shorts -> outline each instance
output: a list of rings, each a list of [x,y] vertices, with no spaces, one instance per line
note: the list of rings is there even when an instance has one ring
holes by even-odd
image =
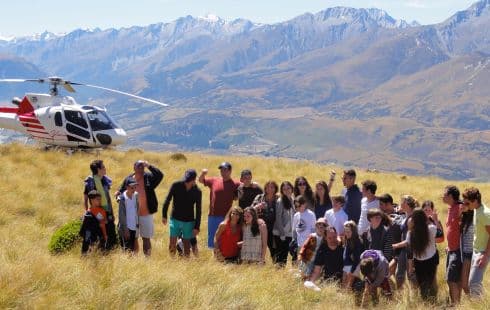
[[[462,268],[461,253],[459,249],[454,251],[448,251],[447,253],[446,268],[446,281],[449,282],[453,282],[458,283],[461,279],[461,272]]]
[[[139,233],[142,238],[152,238],[154,233],[153,215],[147,215],[145,216],[139,216]]]
[[[343,267],[343,272],[347,273],[351,273],[352,265],[348,265]]]
[[[171,237],[178,237],[182,234],[182,238],[185,239],[190,239],[194,237],[193,232],[195,222],[193,221],[186,222],[177,220],[172,218],[170,218],[169,226],[170,236]]]

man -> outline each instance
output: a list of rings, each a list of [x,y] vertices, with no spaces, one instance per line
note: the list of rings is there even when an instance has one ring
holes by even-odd
[[[448,205],[448,212],[446,224],[447,240],[446,278],[448,285],[450,298],[452,304],[458,304],[460,300],[462,288],[461,278],[462,264],[460,246],[460,219],[462,211],[462,207],[460,204],[460,191],[455,185],[450,185],[445,188],[442,201]]]
[[[378,198],[379,199],[380,209],[392,220],[392,224],[389,228],[389,233],[391,233],[393,245],[402,241],[402,227],[405,220],[405,214],[398,212],[396,207],[390,194],[386,193]],[[390,274],[395,274],[397,284],[397,288],[402,288],[405,279],[406,253],[406,249],[404,248],[402,249],[398,249],[393,251],[393,258],[390,262]],[[400,258],[403,262],[403,265],[398,265]]]
[[[339,285],[342,278],[343,266],[343,247],[339,244],[336,229],[332,226],[326,227],[324,239],[327,242],[322,242],[314,259],[314,268],[309,281],[314,282],[320,277],[323,269],[323,276],[324,280],[337,282]]]
[[[482,203],[480,191],[476,188],[472,187],[465,190],[463,194],[463,205],[469,209],[474,211],[474,217],[473,219],[475,235],[474,233],[473,253],[469,278],[470,296],[477,297],[482,297],[483,291],[483,286],[482,282],[489,259],[490,253],[490,209]]]
[[[128,176],[123,182],[119,190],[116,194],[117,196],[125,190],[127,185],[133,177],[136,181],[136,191],[138,192],[139,204],[138,212],[139,220],[139,233],[143,240],[143,251],[146,256],[151,256],[151,239],[154,233],[153,218],[152,214],[157,213],[158,203],[155,191],[155,188],[159,185],[163,178],[163,173],[156,167],[143,160],[139,160],[134,163],[134,173]],[[135,251],[137,251],[138,244],[135,242]],[[146,169],[150,170],[147,172],[144,170]]]
[[[184,256],[189,256],[191,243],[197,244],[196,237],[200,230],[202,191],[196,186],[196,180],[197,174],[194,169],[190,169],[185,172],[183,179],[172,184],[163,206],[162,213],[162,224],[167,225],[167,211],[170,203],[173,199],[173,206],[169,226],[170,232],[169,252],[175,256],[178,236],[182,235],[184,251]],[[194,206],[197,211],[194,213]]]
[[[232,168],[231,164],[228,162],[224,162],[219,165],[218,169],[220,170],[221,177],[210,177],[206,178],[209,169],[203,169],[199,178],[199,182],[210,188],[210,203],[208,219],[208,246],[210,249],[214,249],[214,236],[219,225],[224,219],[228,211],[231,207],[234,199],[236,199],[236,193],[240,183],[231,178]]]
[[[362,182],[362,195],[363,197],[361,201],[361,212],[358,225],[358,231],[359,235],[361,235],[368,230],[369,226],[367,215],[370,209],[379,208],[379,201],[375,195],[377,189],[377,185],[375,181],[369,180],[365,180],[367,181]]]
[[[105,222],[106,224],[107,240],[106,249],[109,250],[116,244],[116,236],[114,220],[114,216],[110,194],[110,189],[112,185],[112,180],[105,174],[107,173],[106,168],[102,160],[95,160],[90,163],[90,168],[92,175],[88,176],[84,181],[84,206],[86,211],[88,208],[88,201],[89,199],[88,194],[90,191],[97,190],[101,197],[101,205],[106,213],[106,218]]]
[[[344,194],[345,199],[344,210],[347,214],[349,220],[353,220],[357,224],[358,224],[361,212],[361,204],[362,194],[357,185],[355,184],[356,174],[355,170],[351,169],[349,170],[345,170],[342,179],[344,187],[345,185]]]
[[[252,181],[252,173],[250,169],[245,169],[241,171],[241,176],[240,180],[241,184],[238,188],[238,197],[239,205],[243,210],[247,207],[251,206],[256,196],[263,193],[263,191],[257,183]]]

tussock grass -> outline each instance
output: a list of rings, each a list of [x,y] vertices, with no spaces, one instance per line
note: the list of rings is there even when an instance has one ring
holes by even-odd
[[[244,167],[252,169],[256,181],[262,184],[271,178],[279,183],[284,180],[293,181],[296,176],[305,175],[312,184],[317,180],[328,179],[331,168],[340,172],[341,168],[314,163],[284,159],[269,159],[254,157],[224,157],[193,153],[178,155],[166,153],[152,153],[134,149],[124,152],[106,150],[99,153],[76,153],[69,155],[62,151],[45,151],[16,144],[0,146],[2,161],[0,168],[0,192],[3,196],[0,213],[0,308],[56,308],[85,309],[114,308],[237,309],[348,309],[355,306],[354,297],[328,285],[319,293],[306,290],[289,269],[278,270],[269,263],[264,266],[245,266],[223,265],[216,262],[206,248],[208,189],[203,190],[203,220],[199,239],[200,257],[188,259],[171,258],[168,254],[168,227],[161,224],[159,212],[155,217],[155,234],[152,258],[146,259],[141,253],[132,257],[118,251],[104,256],[94,252],[81,259],[79,245],[62,255],[50,255],[48,249],[49,240],[56,229],[83,214],[83,180],[89,173],[89,163],[96,158],[103,159],[114,182],[114,192],[126,175],[131,172],[134,160],[145,159],[162,169],[166,177],[156,191],[160,202],[159,210],[171,183],[181,178],[186,168],[209,168],[211,175],[218,175],[217,166],[226,159],[232,163],[235,178]],[[432,177],[407,176],[403,180],[401,175],[357,169],[358,183],[369,178],[377,181],[379,194],[390,192],[397,201],[402,194],[411,194],[421,201],[430,199],[434,201],[442,219],[446,217],[446,208],[440,199],[444,186],[455,183],[460,189],[473,185],[479,187],[487,203],[490,197],[490,183],[451,182]],[[416,293],[407,289],[395,294],[394,301],[381,301],[379,307],[398,309],[423,309],[429,306],[422,303]],[[473,302],[463,298],[462,309],[490,309],[490,291],[483,301]],[[438,272],[440,308],[444,308],[447,291],[443,278],[444,254]],[[340,193],[342,185],[338,176],[332,194]],[[490,287],[490,279],[485,279],[485,287]]]

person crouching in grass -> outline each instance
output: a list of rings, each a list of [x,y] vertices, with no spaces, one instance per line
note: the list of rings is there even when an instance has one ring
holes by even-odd
[[[378,304],[378,288],[381,288],[385,297],[391,298],[392,292],[389,282],[389,263],[380,250],[366,250],[361,255],[361,259],[358,270],[364,277],[364,291],[362,296],[361,307],[366,307],[369,295],[371,295],[374,304]],[[359,275],[358,271],[356,274]]]
[[[101,205],[101,194],[97,190],[93,190],[87,193],[89,201],[89,207],[85,213],[81,228],[79,233],[83,239],[81,252],[83,256],[88,252],[92,245],[98,242],[101,249],[106,249],[107,241],[108,239],[106,229],[107,216],[105,211]]]

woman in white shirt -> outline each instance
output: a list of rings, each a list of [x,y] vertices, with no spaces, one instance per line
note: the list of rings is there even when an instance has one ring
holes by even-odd
[[[437,283],[435,280],[439,258],[437,254],[436,240],[437,227],[433,224],[428,224],[428,219],[424,211],[420,209],[414,211],[408,225],[410,227],[405,241],[392,245],[395,249],[409,245],[413,253],[414,261],[414,268],[421,295],[423,299],[432,302],[436,302],[437,298]]]

